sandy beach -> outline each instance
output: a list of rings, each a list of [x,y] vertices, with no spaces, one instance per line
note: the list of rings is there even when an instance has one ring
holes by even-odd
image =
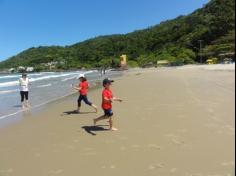
[[[98,114],[94,113],[92,108],[83,105],[82,114],[74,114],[69,112],[75,110],[77,96],[71,96],[59,101],[50,104],[37,113],[26,112],[23,119],[0,129],[0,176],[111,176],[219,176],[233,176],[235,164],[235,80],[235,71],[215,70],[210,70],[194,68],[186,69],[150,69],[128,72],[121,78],[116,79],[113,89],[115,95],[124,99],[123,103],[114,103],[115,124],[119,131],[115,132],[107,131],[108,125],[106,121],[99,123],[97,127],[93,127],[92,119],[104,114],[100,108]],[[89,92],[89,98],[100,107],[102,87]]]

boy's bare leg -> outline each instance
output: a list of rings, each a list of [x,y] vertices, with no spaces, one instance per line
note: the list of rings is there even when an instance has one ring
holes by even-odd
[[[114,122],[112,117],[110,117],[109,122],[110,126],[110,130],[113,131],[118,131],[118,129],[114,127]]]
[[[75,110],[76,113],[80,113],[80,107],[78,105],[76,112]]]
[[[98,112],[98,109],[96,105],[92,104],[91,106],[94,108],[96,113]]]
[[[105,115],[104,115],[102,116],[101,116],[93,120],[94,122],[94,126],[96,126],[96,123],[99,121],[108,119],[109,117]]]

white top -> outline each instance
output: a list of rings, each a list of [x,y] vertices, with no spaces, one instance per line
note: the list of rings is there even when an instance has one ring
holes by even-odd
[[[27,78],[25,79],[21,78],[19,79],[20,91],[27,92],[29,91],[29,79]]]

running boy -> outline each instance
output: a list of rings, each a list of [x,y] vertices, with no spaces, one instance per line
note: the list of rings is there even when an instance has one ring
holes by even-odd
[[[89,85],[86,78],[85,78],[84,74],[80,74],[79,77],[80,82],[78,86],[74,87],[72,84],[72,86],[75,90],[79,91],[80,96],[79,97],[77,101],[78,105],[77,111],[75,112],[80,113],[81,103],[83,101],[88,105],[93,107],[95,110],[97,114],[97,106],[92,103],[88,100],[87,95],[89,87]]]
[[[108,79],[104,79],[103,82],[104,89],[102,93],[102,108],[104,111],[104,115],[96,119],[94,119],[94,126],[95,126],[97,122],[102,120],[109,119],[109,124],[110,128],[108,128],[112,131],[117,131],[117,130],[114,126],[113,120],[113,116],[112,105],[113,101],[117,101],[122,102],[123,100],[119,98],[113,97],[113,94],[110,88],[113,81],[113,80]]]

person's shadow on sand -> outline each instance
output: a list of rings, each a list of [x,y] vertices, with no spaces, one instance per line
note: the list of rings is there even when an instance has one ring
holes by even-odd
[[[83,126],[82,129],[83,129],[89,134],[94,135],[92,136],[98,135],[94,132],[108,131],[108,129],[105,129],[104,126]]]

